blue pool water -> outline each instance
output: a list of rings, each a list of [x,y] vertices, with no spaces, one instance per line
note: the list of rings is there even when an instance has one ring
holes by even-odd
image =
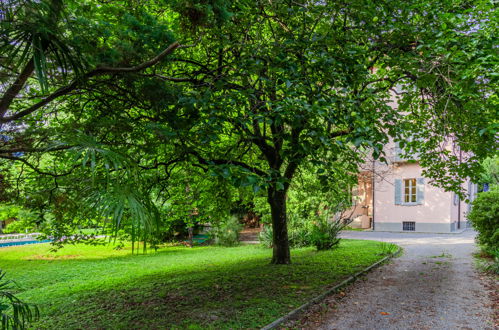
[[[43,243],[47,243],[52,241],[50,240],[40,240],[42,241],[35,240],[32,240],[28,241],[18,241],[14,242],[0,243],[0,248],[3,247],[15,246],[22,245],[32,244]]]

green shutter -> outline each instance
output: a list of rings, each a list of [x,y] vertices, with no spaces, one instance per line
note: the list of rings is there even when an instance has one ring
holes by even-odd
[[[417,203],[418,205],[422,205],[424,202],[424,178],[418,178],[417,181]]]
[[[394,197],[395,201],[395,205],[401,205],[402,203],[402,180],[400,179],[395,179],[395,195]]]

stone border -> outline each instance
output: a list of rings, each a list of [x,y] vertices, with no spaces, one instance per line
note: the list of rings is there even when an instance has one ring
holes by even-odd
[[[268,330],[277,328],[278,326],[287,321],[292,319],[298,315],[303,312],[311,306],[320,302],[329,296],[337,292],[341,288],[351,283],[355,282],[357,278],[365,274],[374,268],[379,266],[390,259],[398,256],[402,252],[402,248],[400,246],[397,251],[385,257],[371,265],[349,277],[338,284],[312,299],[308,302],[298,307],[282,317],[263,327],[261,330]]]

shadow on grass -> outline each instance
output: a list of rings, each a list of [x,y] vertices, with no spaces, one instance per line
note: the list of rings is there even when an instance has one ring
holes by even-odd
[[[71,291],[66,291],[64,296],[56,294],[50,299],[55,302],[44,319],[34,326],[38,328],[168,328],[176,327],[207,328],[255,328],[263,326],[283,314],[305,302],[335,283],[381,258],[375,254],[379,251],[375,242],[344,242],[339,249],[332,251],[316,252],[311,249],[302,249],[293,251],[293,265],[269,265],[270,251],[252,256],[241,258],[234,257],[222,262],[215,262],[209,258],[207,263],[198,261],[194,264],[177,265],[174,269],[165,268],[145,275],[139,274],[101,283],[94,281],[87,286]],[[244,252],[246,248],[226,249],[226,252]],[[174,256],[164,251],[159,251],[157,257]],[[188,254],[196,253],[196,249],[186,249]],[[198,252],[211,253],[206,248]],[[223,254],[224,250],[214,249]]]

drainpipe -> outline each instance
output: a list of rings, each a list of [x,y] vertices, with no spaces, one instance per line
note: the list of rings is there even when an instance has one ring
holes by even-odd
[[[375,161],[373,157],[372,166],[372,229],[374,232],[375,228]]]
[[[461,215],[461,199],[459,196],[458,207],[458,218],[457,229],[460,229]]]
[[[458,205],[458,218],[457,229],[460,229],[461,225],[461,199],[459,196]],[[462,152],[460,148],[459,153],[459,164],[461,164],[462,158]]]

